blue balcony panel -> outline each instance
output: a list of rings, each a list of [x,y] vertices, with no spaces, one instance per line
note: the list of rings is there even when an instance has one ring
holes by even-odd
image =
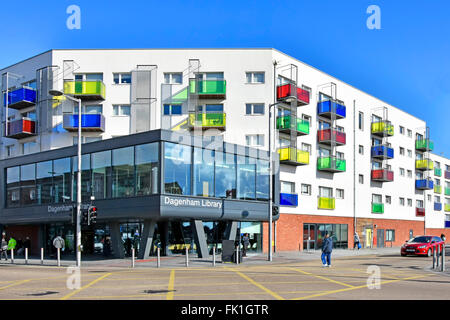
[[[434,184],[432,180],[423,179],[421,180],[416,180],[416,189],[424,190],[426,189],[430,190],[434,188]]]
[[[24,87],[8,92],[8,108],[16,109],[19,110],[36,104],[36,91],[33,89]],[[3,105],[6,106],[6,92],[3,95]]]
[[[329,100],[325,100],[327,101],[318,102],[318,114],[322,116],[331,117],[331,114],[335,114],[337,119],[344,118],[346,117],[346,109],[345,105],[337,103],[337,102]]]
[[[296,194],[280,193],[280,205],[289,206],[297,206],[298,204],[298,195]]]
[[[105,132],[105,117],[101,114],[82,114],[81,121],[81,127],[82,131]],[[69,131],[78,131],[78,114],[65,114],[63,117],[63,128]]]
[[[386,146],[381,145],[379,146],[373,146],[371,149],[371,156],[377,158],[375,157],[380,157],[389,159],[393,159],[394,157],[394,152],[393,148],[390,148]]]

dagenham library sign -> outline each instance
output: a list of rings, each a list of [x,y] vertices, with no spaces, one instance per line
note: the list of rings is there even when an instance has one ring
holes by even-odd
[[[164,204],[169,206],[182,207],[187,207],[210,208],[214,208],[221,209],[222,207],[222,201],[220,200],[199,199],[189,198],[177,198],[166,196],[164,196]]]

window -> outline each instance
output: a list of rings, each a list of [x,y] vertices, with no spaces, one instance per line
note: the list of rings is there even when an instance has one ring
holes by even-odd
[[[395,230],[391,230],[390,229],[386,230],[386,241],[390,242],[394,242],[395,240]]]
[[[401,206],[405,206],[405,199],[401,197],[399,198],[400,204]]]
[[[20,146],[22,146],[22,153],[24,154],[28,154],[32,153],[39,152],[38,144],[35,142],[26,142],[28,143],[24,143]]]
[[[405,149],[402,147],[400,147],[400,155],[405,155]]]
[[[306,121],[308,121],[310,128],[312,124],[311,116],[304,114],[302,114],[302,119]]]
[[[36,80],[32,80],[27,82],[26,82],[22,84],[25,87],[31,88],[36,90]]]
[[[158,143],[152,143],[148,144],[137,145],[135,148],[136,179],[136,196],[144,196],[157,193],[158,191],[158,166],[159,158],[158,160],[159,150],[158,152],[159,147]]]
[[[412,207],[412,199],[407,199],[407,201],[408,207]]]
[[[359,112],[358,123],[358,128],[363,131],[364,129],[364,116],[363,112]]]
[[[167,84],[182,84],[182,73],[164,73],[164,83]]]
[[[423,208],[424,206],[423,200],[416,200],[416,204],[417,208]]]
[[[400,176],[405,176],[405,169],[404,168],[400,168]]]
[[[280,190],[281,193],[294,194],[295,194],[295,183],[293,182],[281,181]]]
[[[441,202],[440,196],[435,196],[434,198],[434,202],[439,203]]]
[[[82,106],[82,114],[102,114],[103,105],[86,105],[86,106]],[[78,106],[74,106],[73,112],[74,114],[78,114]]]
[[[113,105],[113,115],[116,116],[130,116],[131,111],[130,109],[130,105]]]
[[[319,186],[319,196],[322,197],[329,198],[333,198],[333,190],[332,188],[324,187]]]
[[[114,84],[130,84],[131,82],[131,73],[115,73],[114,72],[113,77]]]
[[[400,134],[404,135],[405,134],[404,129],[404,127],[400,126],[399,125],[400,130]]]
[[[359,154],[363,155],[364,153],[364,146],[363,145],[359,145]]]
[[[246,200],[256,200],[256,159],[242,156],[237,156],[237,199]]]
[[[246,104],[246,115],[264,115],[264,104],[254,104],[248,103],[250,104]]]
[[[391,204],[391,196],[386,196],[388,195],[385,196],[386,202],[385,200],[386,204]]]
[[[246,72],[246,79],[247,83],[255,83],[260,84],[265,82],[265,73],[263,72]]]
[[[127,147],[123,148],[112,150],[112,197],[114,198],[127,197],[134,196],[135,192],[135,184],[134,151],[134,147]]]
[[[165,160],[164,173],[164,191],[169,194],[192,195],[191,190],[191,174],[192,162],[191,158],[192,150],[191,146],[182,145],[165,142],[164,145],[164,156]]]
[[[431,202],[432,198],[432,196],[431,195],[427,195],[427,201],[430,202]]]
[[[412,135],[412,130],[408,129],[407,128],[407,133],[408,137],[410,137],[411,139]]]
[[[301,184],[301,194],[304,195],[311,195],[311,185],[307,184]]]
[[[86,137],[82,136],[81,139],[82,139],[82,143],[88,143],[92,142],[101,141],[102,139],[102,137]],[[78,136],[73,136],[73,145],[77,145],[78,143]]]
[[[344,153],[336,151],[336,158],[339,159],[343,160],[345,159],[344,157]]]
[[[76,74],[75,77],[75,81],[103,81],[103,73],[92,73],[88,74]]]
[[[408,178],[412,178],[412,170],[407,170],[407,174]]]
[[[362,184],[364,183],[364,176],[360,174],[359,177],[359,183]]]
[[[374,203],[381,204],[382,202],[382,195],[378,194],[372,194],[372,203]]]
[[[260,134],[254,134],[252,135],[246,135],[246,145],[249,146],[264,146],[264,135]]]
[[[6,153],[7,157],[11,157],[13,155],[14,149],[14,145],[8,145],[10,146],[6,146]]]
[[[336,198],[339,199],[344,199],[344,190],[342,189],[336,189]]]
[[[412,150],[408,149],[407,151],[408,153],[408,157],[411,158],[412,158]]]
[[[306,143],[302,143],[302,150],[305,151],[307,151],[311,156],[311,152],[312,148],[311,150],[311,145]]]
[[[182,105],[176,105],[164,104],[164,109],[163,111],[164,115],[181,115],[182,113]]]
[[[193,196],[214,197],[214,150],[210,150],[198,148],[194,148],[193,171]]]

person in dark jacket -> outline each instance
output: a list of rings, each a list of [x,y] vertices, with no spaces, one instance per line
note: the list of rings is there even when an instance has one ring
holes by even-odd
[[[323,241],[322,248],[322,253],[321,257],[323,265],[323,267],[331,267],[331,254],[333,246],[333,242],[328,233],[326,233]]]

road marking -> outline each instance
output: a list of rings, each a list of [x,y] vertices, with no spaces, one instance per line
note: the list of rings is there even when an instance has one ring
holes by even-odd
[[[168,287],[168,291],[167,295],[166,300],[173,300],[174,294],[174,290],[175,274],[175,270],[172,269],[170,275]]]
[[[107,277],[111,275],[113,273],[107,273],[86,285],[78,289],[60,299],[62,300],[66,300],[70,298],[76,294],[90,287],[96,283]]]
[[[243,278],[245,279],[262,290],[279,300],[285,300],[285,299],[276,293],[272,291],[255,281],[239,271],[236,270],[232,268],[226,268],[228,269],[235,272]]]
[[[334,290],[329,291],[317,294],[291,299],[294,300],[301,300],[308,299],[321,296],[329,295],[334,293],[338,293],[348,291],[360,289],[368,287],[367,283],[366,285],[357,286],[355,287],[342,289]],[[383,281],[379,283],[381,284],[385,284],[403,281],[415,279],[425,277],[432,276],[430,275],[420,275],[422,276],[418,276],[394,280]]]
[[[28,279],[24,280],[18,281],[9,285],[2,287],[0,287],[0,290],[6,289],[11,287],[15,286],[31,281],[30,279]]]
[[[302,274],[313,276],[313,277],[325,280],[331,282],[341,285],[351,288],[355,287],[355,286],[348,284],[335,280],[325,277],[313,274],[302,270],[297,268],[289,268],[287,269],[293,270],[297,272],[304,273]]]

